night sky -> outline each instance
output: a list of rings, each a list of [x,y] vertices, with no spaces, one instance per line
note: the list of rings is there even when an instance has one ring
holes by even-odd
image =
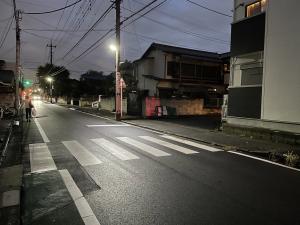
[[[36,67],[49,61],[49,50],[46,46],[52,38],[53,44],[57,46],[54,50],[54,64],[65,66],[70,72],[72,77],[78,79],[80,75],[90,69],[99,71],[103,71],[106,75],[114,70],[115,56],[108,47],[115,41],[113,33],[103,40],[102,44],[92,52],[76,61],[72,61],[110,29],[114,27],[115,19],[115,10],[111,11],[81,43],[63,59],[63,57],[75,44],[108,7],[112,4],[110,0],[83,0],[83,1],[65,10],[49,14],[37,15],[31,15],[23,14],[21,23],[21,60],[22,70],[26,78],[34,78]],[[121,60],[137,60],[149,46],[153,42],[195,49],[222,53],[229,51],[231,17],[218,14],[200,7],[185,0],[170,0],[130,25],[122,29],[121,38]],[[71,4],[77,0],[16,0],[17,8],[25,12],[42,12],[57,9]],[[15,61],[15,21],[13,21],[11,28],[5,41],[0,49],[0,58],[9,61]],[[9,26],[13,13],[12,0],[0,0],[0,36],[4,36]],[[191,0],[196,3],[227,15],[232,15],[233,0]],[[134,12],[153,0],[123,0],[121,8],[122,20]],[[158,0],[152,7],[164,1]]]

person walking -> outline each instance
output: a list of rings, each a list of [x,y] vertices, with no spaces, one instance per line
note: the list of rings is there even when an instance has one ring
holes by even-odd
[[[26,117],[26,121],[29,122],[30,122],[31,116],[31,112],[32,108],[34,108],[33,104],[32,103],[30,98],[28,97],[30,96],[26,96],[25,99],[25,105]]]

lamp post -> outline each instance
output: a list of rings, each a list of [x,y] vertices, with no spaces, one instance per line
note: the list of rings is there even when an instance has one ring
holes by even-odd
[[[115,88],[115,118],[117,121],[121,120],[121,114],[122,116],[121,110],[122,106],[121,108],[122,101],[121,97],[120,82],[121,77],[120,70],[120,56],[119,52],[120,50],[118,46],[114,45],[110,45],[110,49],[115,52],[116,56],[116,63],[115,68],[116,66]]]
[[[53,79],[52,77],[47,77],[46,79],[50,84],[50,101],[52,104],[52,93],[53,85],[52,87]]]

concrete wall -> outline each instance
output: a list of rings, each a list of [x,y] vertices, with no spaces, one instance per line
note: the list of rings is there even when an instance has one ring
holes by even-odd
[[[149,53],[149,54],[147,59],[144,59],[136,63],[135,73],[137,74],[138,82],[138,89],[141,90],[149,90],[149,96],[154,96],[158,94],[157,89],[157,87],[158,81],[150,78],[145,77],[149,75],[159,78],[164,78],[165,76],[165,53],[160,50],[154,50]]]
[[[300,25],[299,27],[300,16],[299,12],[300,4],[300,0],[292,0],[278,1],[269,1],[269,6],[267,16],[265,50],[263,86],[262,119],[276,121],[282,121],[294,123],[300,123],[300,68]]]
[[[161,99],[161,105],[163,106],[167,106],[171,107],[176,108],[177,115],[200,115],[204,114],[203,108],[204,104],[204,103],[203,99],[195,99],[191,100],[179,99]]]
[[[110,111],[114,111],[115,109],[115,98],[113,97],[109,97],[111,98],[105,98],[101,99],[100,108],[101,109],[102,109]],[[123,99],[122,102],[122,110],[124,114],[127,114],[127,99]]]
[[[137,85],[139,90],[149,90],[149,94],[150,96],[154,96],[156,93],[156,91],[157,81],[152,79],[147,78],[146,76],[149,75],[155,76],[154,69],[154,59],[150,58],[148,59],[144,59],[140,61],[136,64],[135,72],[137,75],[138,83]]]

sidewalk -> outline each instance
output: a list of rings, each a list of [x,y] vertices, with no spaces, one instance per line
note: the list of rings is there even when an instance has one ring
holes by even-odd
[[[0,218],[1,224],[5,224],[16,225],[20,224],[20,217],[21,213],[20,204],[20,197],[22,182],[22,176],[23,168],[21,162],[22,138],[22,128],[14,126],[10,132],[9,132],[12,122],[11,120],[0,120],[0,127],[1,147],[0,154],[1,158],[0,163]]]
[[[218,130],[219,122],[213,119],[211,125],[207,122],[205,117],[194,117],[166,119],[145,119],[129,116],[124,116],[122,121],[129,124],[153,130],[186,138],[222,148],[225,150],[239,151],[267,158],[277,155],[281,159],[283,154],[292,151],[300,156],[300,145],[294,146],[288,144],[278,143],[236,135],[228,134]],[[107,118],[114,119],[114,113],[107,111],[90,108],[87,107],[81,108],[74,106],[66,106],[68,107]]]

